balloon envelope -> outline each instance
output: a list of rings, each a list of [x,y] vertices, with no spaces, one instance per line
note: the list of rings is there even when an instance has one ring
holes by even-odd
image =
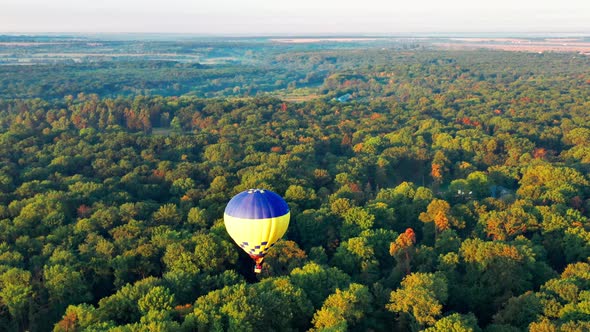
[[[272,191],[261,189],[251,189],[240,193],[233,197],[227,205],[224,214],[224,220],[227,231],[234,241],[247,253],[254,259],[263,257],[268,251],[285,233],[289,225],[290,213],[289,207],[282,197]]]

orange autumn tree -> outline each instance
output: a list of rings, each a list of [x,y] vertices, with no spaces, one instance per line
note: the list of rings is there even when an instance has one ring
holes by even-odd
[[[446,155],[440,150],[435,153],[431,166],[431,171],[430,175],[431,175],[433,179],[435,184],[438,185],[442,183],[444,174],[449,171],[447,166],[450,162]]]
[[[406,275],[411,273],[411,259],[415,251],[414,245],[416,242],[416,237],[414,232],[412,228],[408,228],[405,232],[399,235],[395,242],[390,243],[390,255],[394,257],[400,267],[405,267],[405,273]]]
[[[419,218],[422,222],[427,223],[434,222],[434,236],[436,240],[437,235],[446,230],[450,228],[450,204],[444,200],[438,199],[433,199],[428,206],[426,212],[422,212],[419,216]]]

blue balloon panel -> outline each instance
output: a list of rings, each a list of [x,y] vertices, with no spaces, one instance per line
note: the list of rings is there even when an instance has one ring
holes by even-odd
[[[225,212],[227,215],[238,218],[251,219],[262,219],[281,217],[289,212],[289,207],[282,197],[272,191],[261,189],[249,189],[234,196],[229,202],[226,207]]]

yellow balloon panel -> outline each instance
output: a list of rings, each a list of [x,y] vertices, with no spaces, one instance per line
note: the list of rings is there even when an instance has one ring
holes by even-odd
[[[261,219],[246,219],[234,217],[224,214],[224,220],[227,231],[232,238],[244,251],[250,255],[259,256],[265,255],[272,245],[283,236],[288,228],[290,216],[290,212],[280,217]]]

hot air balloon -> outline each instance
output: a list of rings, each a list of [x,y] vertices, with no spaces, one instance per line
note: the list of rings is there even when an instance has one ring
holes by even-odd
[[[277,194],[269,190],[261,189],[249,189],[238,194],[229,201],[225,209],[224,216],[224,220],[227,231],[232,238],[256,263],[255,272],[260,273],[263,259],[268,251],[285,233],[289,225],[290,213],[289,207],[283,198]]]

